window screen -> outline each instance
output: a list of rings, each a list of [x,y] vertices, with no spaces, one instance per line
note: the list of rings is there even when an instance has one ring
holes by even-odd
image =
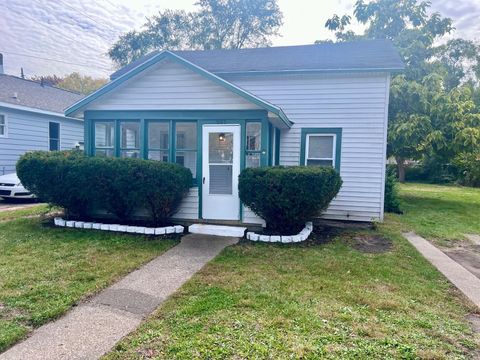
[[[307,135],[306,163],[306,165],[311,166],[334,166],[335,160],[334,155],[335,139],[335,135],[331,134],[326,134],[316,135]]]

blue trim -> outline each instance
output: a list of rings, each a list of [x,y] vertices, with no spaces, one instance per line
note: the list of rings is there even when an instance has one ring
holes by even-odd
[[[111,110],[87,110],[84,117],[97,120],[111,120],[115,119],[122,120],[132,120],[144,118],[146,120],[246,120],[257,120],[267,116],[267,110],[178,110],[127,110],[123,111]]]
[[[218,84],[251,102],[277,115],[289,129],[293,124],[280,108],[246,91],[208,71],[186,60],[179,56],[168,51],[163,51],[143,63],[117,78],[71,106],[64,111],[66,116],[71,115],[82,107],[97,99],[101,96],[111,91],[126,81],[162,60],[167,58],[185,66],[193,71]]]
[[[336,134],[335,162],[334,167],[337,171],[340,171],[341,160],[342,138],[342,128],[301,128],[301,144],[300,165],[305,166],[306,150],[306,136],[310,134]]]
[[[274,165],[276,166],[280,165],[280,133],[281,135],[280,129],[275,129],[275,154]]]

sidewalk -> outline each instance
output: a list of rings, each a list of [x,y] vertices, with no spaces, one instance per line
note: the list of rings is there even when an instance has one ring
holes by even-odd
[[[86,302],[81,304],[56,321],[47,324],[35,330],[30,337],[0,355],[0,360],[37,359],[47,360],[66,359],[97,359],[111,349],[118,341],[136,328],[144,318],[156,309],[161,303],[207,263],[226,247],[237,242],[238,238],[190,234],[182,238],[181,243],[132,273]]]
[[[403,234],[406,239],[431,263],[454,285],[480,309],[480,279],[473,274],[426,240],[412,232]]]

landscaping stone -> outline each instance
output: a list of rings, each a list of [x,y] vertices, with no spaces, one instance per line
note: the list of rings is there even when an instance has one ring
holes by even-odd
[[[145,234],[148,235],[154,235],[155,233],[155,228],[151,228],[147,227],[145,229]]]
[[[80,221],[75,221],[74,227],[77,228],[81,228],[82,230],[84,222]]]
[[[170,227],[166,227],[166,234],[170,234],[175,233],[175,228],[172,226],[168,226]]]
[[[259,238],[260,241],[266,242],[270,242],[270,236],[266,235],[260,235]]]
[[[100,226],[100,230],[104,230],[109,231],[110,229],[110,225],[108,224],[101,224]]]
[[[100,230],[101,226],[101,224],[99,223],[92,223],[92,229]]]
[[[287,235],[281,235],[283,236],[275,235],[260,235],[253,232],[248,232],[246,236],[247,239],[252,241],[275,242],[285,243],[298,242],[305,241],[310,235],[313,229],[313,222],[307,222],[304,227],[299,234],[293,236]]]
[[[155,235],[162,235],[166,234],[166,229],[163,227],[158,227],[160,228],[155,228],[155,232],[154,230]]]
[[[279,242],[281,241],[281,237],[279,236],[273,236],[273,234],[270,238],[270,241],[273,242]]]
[[[73,228],[75,223],[75,221],[66,221],[65,226],[68,227]]]
[[[183,233],[184,231],[184,227],[180,225],[175,225],[174,227],[175,229],[175,233]]]
[[[83,227],[85,229],[92,229],[93,225],[93,223],[91,222],[84,222]]]

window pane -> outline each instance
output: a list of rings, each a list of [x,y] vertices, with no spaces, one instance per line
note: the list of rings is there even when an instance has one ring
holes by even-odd
[[[150,122],[148,126],[148,147],[156,149],[169,149],[169,124],[165,122]]]
[[[257,151],[261,150],[261,123],[247,123],[246,126],[246,137],[247,135],[246,144],[247,150],[253,151]]]
[[[95,143],[96,147],[114,147],[114,123],[110,122],[100,123],[100,122],[95,124]]]
[[[331,160],[307,160],[307,166],[329,166],[333,167],[333,161]]]
[[[308,158],[333,158],[333,148],[334,136],[318,136],[310,135],[309,137]]]
[[[233,163],[233,133],[215,133],[211,132],[209,135],[209,163]]]
[[[95,151],[95,155],[101,157],[113,157],[114,155],[114,150],[112,149],[96,149]]]
[[[120,155],[121,155],[122,158],[140,158],[140,154],[139,150],[122,150]]]
[[[138,122],[123,122],[120,124],[121,140],[121,148],[127,148],[125,149],[134,148],[138,148],[140,147],[139,143],[139,139],[140,125]]]
[[[52,139],[59,139],[59,123],[51,122],[49,122],[49,138]]]
[[[58,151],[59,149],[59,140],[55,139],[50,139],[49,144],[49,150],[52,151]]]
[[[150,150],[148,153],[148,159],[153,160],[165,162],[168,162],[168,151],[160,151]]]
[[[1,136],[5,135],[6,131],[5,130],[6,126],[5,117],[4,115],[0,115],[0,136]]]
[[[188,149],[193,150],[197,150],[197,138],[196,123],[180,123],[179,121],[176,125],[176,146],[177,150]]]
[[[192,173],[193,178],[196,178],[197,151],[185,151],[183,152],[181,151],[176,153],[176,158],[175,160],[177,164],[181,165],[190,169]]]
[[[260,167],[260,159],[261,157],[259,153],[254,153],[252,154],[247,154],[246,159],[246,166],[247,168],[251,167],[253,168]]]

